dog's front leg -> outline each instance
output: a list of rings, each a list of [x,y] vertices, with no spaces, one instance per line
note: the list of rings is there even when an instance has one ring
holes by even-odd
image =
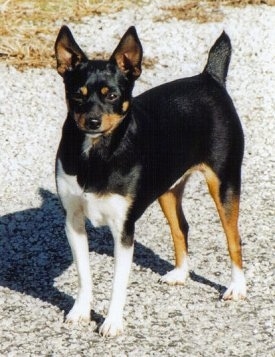
[[[107,336],[112,337],[118,335],[123,332],[123,311],[125,303],[126,297],[128,280],[131,268],[131,265],[133,257],[134,246],[133,239],[133,235],[126,237],[125,232],[122,234],[118,234],[112,230],[115,245],[114,250],[115,265],[114,270],[114,275],[111,299],[108,314],[104,322],[99,329],[99,333],[105,337]]]
[[[66,223],[66,232],[76,266],[78,275],[78,293],[73,307],[70,311],[66,318],[66,322],[79,322],[83,321],[87,322],[90,321],[90,305],[92,298],[92,282],[89,265],[89,254],[88,241],[86,232],[83,212],[80,208],[79,210],[67,210]]]

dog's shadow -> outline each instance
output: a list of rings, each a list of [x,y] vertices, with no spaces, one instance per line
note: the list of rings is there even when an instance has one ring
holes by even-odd
[[[73,298],[58,290],[54,285],[54,280],[64,272],[72,263],[72,255],[64,231],[64,214],[57,196],[46,190],[40,189],[40,194],[43,200],[41,207],[8,214],[0,218],[0,286],[32,296],[56,306],[66,314],[73,305]],[[150,249],[141,244],[136,242],[135,246],[134,263],[162,275],[173,268],[170,263],[162,259]],[[95,229],[88,224],[89,245],[91,251],[101,254],[113,255],[113,241],[108,228]],[[210,286],[222,293],[225,288],[193,273],[190,274],[191,279]]]

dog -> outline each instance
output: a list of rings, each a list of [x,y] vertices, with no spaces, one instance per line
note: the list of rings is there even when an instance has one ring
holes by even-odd
[[[135,223],[153,201],[158,200],[170,226],[175,250],[175,268],[159,279],[165,284],[184,284],[188,276],[188,224],[184,216],[181,202],[185,184],[192,172],[198,170],[203,173],[220,217],[227,239],[232,266],[232,280],[222,299],[243,299],[246,295],[246,285],[242,265],[241,241],[238,230],[239,205],[241,189],[241,169],[244,147],[244,136],[239,118],[225,85],[231,54],[231,41],[224,31],[210,50],[207,63],[201,74],[189,78],[181,79],[155,87],[134,98],[132,92],[135,81],[140,76],[143,51],[135,27],[130,27],[122,37],[109,60],[90,60],[76,42],[68,27],[62,26],[55,42],[57,70],[64,80],[68,112],[56,158],[56,176],[57,190],[66,215],[65,229],[77,269],[79,281],[79,289],[74,305],[66,318],[68,322],[90,321],[90,305],[92,301],[92,282],[89,266],[89,254],[85,222],[87,216],[95,227],[108,225],[114,238],[114,275],[111,299],[107,317],[98,329],[102,336],[115,336],[123,332],[123,309],[125,304],[127,285],[133,254]]]

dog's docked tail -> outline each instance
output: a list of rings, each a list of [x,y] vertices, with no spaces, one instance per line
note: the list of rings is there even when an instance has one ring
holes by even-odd
[[[210,74],[217,82],[223,86],[225,86],[226,78],[230,61],[231,55],[231,44],[229,36],[223,31],[221,35],[216,41],[210,50],[207,63],[203,71]]]

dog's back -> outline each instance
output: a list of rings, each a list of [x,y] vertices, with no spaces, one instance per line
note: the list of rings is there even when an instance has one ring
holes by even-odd
[[[217,166],[223,166],[223,162],[231,161],[237,168],[241,165],[243,153],[243,135],[239,118],[231,99],[225,88],[225,84],[231,53],[230,38],[223,32],[210,51],[207,63],[202,73],[193,77],[176,80],[151,89],[134,98],[133,103],[133,114],[136,120],[141,135],[143,148],[139,151],[143,153],[144,167],[149,169],[143,172],[144,178],[143,191],[147,184],[152,193],[155,187],[154,199],[160,195],[167,182],[172,186],[178,177],[190,168],[203,163],[207,163],[215,170]],[[230,168],[226,174],[230,176]]]

